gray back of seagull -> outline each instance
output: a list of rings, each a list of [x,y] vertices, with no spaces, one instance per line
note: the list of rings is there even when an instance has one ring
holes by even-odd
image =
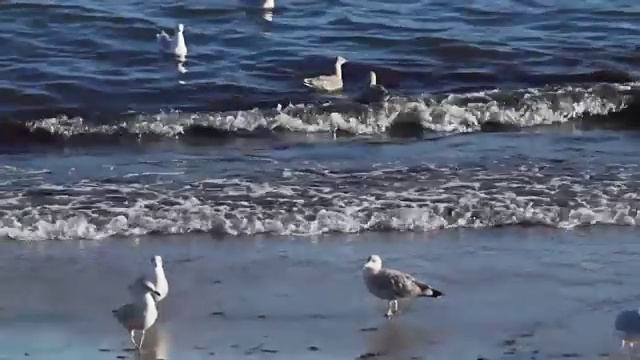
[[[368,290],[377,297],[387,300],[393,300],[410,297],[417,296],[423,292],[414,277],[410,275],[397,270],[389,269],[382,269],[375,274],[370,274],[366,276],[365,280]]]

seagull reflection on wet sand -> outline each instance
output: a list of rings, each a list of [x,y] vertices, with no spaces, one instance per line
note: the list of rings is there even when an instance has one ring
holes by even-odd
[[[136,357],[136,359],[145,360],[169,359],[170,343],[170,336],[168,332],[164,327],[163,324],[157,323],[148,330],[142,350]]]
[[[422,326],[405,322],[401,319],[383,322],[378,326],[376,331],[370,331],[364,332],[365,340],[364,354],[376,354],[379,356],[396,356],[409,357],[426,353],[426,349],[431,345],[437,344],[441,334],[426,325]]]

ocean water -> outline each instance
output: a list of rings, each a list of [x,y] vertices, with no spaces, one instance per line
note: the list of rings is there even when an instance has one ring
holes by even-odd
[[[274,13],[259,10],[251,0],[190,1],[178,3],[159,1],[6,1],[0,1],[0,198],[0,237],[21,240],[86,239],[153,234],[209,233],[215,237],[263,234],[314,236],[327,233],[402,232],[426,233],[448,228],[518,226],[543,226],[567,229],[597,225],[633,226],[640,224],[638,126],[640,86],[637,81],[640,3],[631,0],[562,2],[542,0],[446,1],[277,0]],[[345,90],[337,94],[322,94],[304,88],[302,78],[329,73],[338,54],[350,60],[343,67]],[[171,33],[178,23],[183,23],[189,52],[185,64],[159,53],[155,35],[161,28]],[[372,69],[392,96],[384,101],[363,103],[356,100]]]

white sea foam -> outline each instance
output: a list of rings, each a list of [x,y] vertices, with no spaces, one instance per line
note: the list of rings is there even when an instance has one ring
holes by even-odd
[[[413,123],[431,131],[444,132],[471,132],[480,130],[487,123],[524,127],[567,122],[585,115],[605,114],[624,108],[630,99],[626,93],[632,85],[603,84],[591,87],[568,87],[519,90],[507,93],[495,90],[468,94],[441,96],[428,96],[417,98],[395,97],[374,108],[355,108],[351,111],[338,110],[330,105],[290,105],[272,110],[261,110],[233,111],[218,113],[186,113],[175,111],[153,115],[140,115],[116,125],[89,125],[81,118],[58,117],[34,121],[29,126],[68,136],[83,133],[114,133],[125,131],[142,136],[150,134],[172,137],[181,137],[187,128],[195,125],[209,127],[229,132],[282,129],[293,132],[311,133],[341,131],[357,135],[371,135],[387,132],[392,126],[404,123]]]
[[[605,179],[592,181],[579,172],[554,175],[542,174],[537,166],[524,165],[503,171],[426,166],[419,169],[395,168],[345,173],[330,171],[291,171],[288,177],[253,180],[237,178],[215,178],[179,184],[160,182],[150,184],[128,183],[117,184],[93,182],[86,180],[67,186],[32,186],[26,191],[4,191],[0,193],[0,236],[23,240],[74,239],[99,239],[114,235],[179,234],[194,232],[234,235],[273,234],[308,236],[331,232],[354,233],[368,231],[404,231],[423,232],[446,228],[468,227],[477,228],[511,225],[542,225],[569,229],[578,226],[601,224],[632,226],[640,224],[640,213],[635,195],[638,191],[635,181],[629,181],[633,168],[620,166],[608,172]]]

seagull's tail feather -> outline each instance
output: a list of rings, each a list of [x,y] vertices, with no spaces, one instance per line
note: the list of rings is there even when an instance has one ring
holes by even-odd
[[[314,87],[313,83],[313,79],[309,78],[306,78],[303,80],[303,84],[308,87]]]
[[[438,290],[433,288],[426,284],[418,282],[416,282],[416,283],[422,292],[417,296],[420,297],[429,297],[438,298],[444,296],[444,293]]]

